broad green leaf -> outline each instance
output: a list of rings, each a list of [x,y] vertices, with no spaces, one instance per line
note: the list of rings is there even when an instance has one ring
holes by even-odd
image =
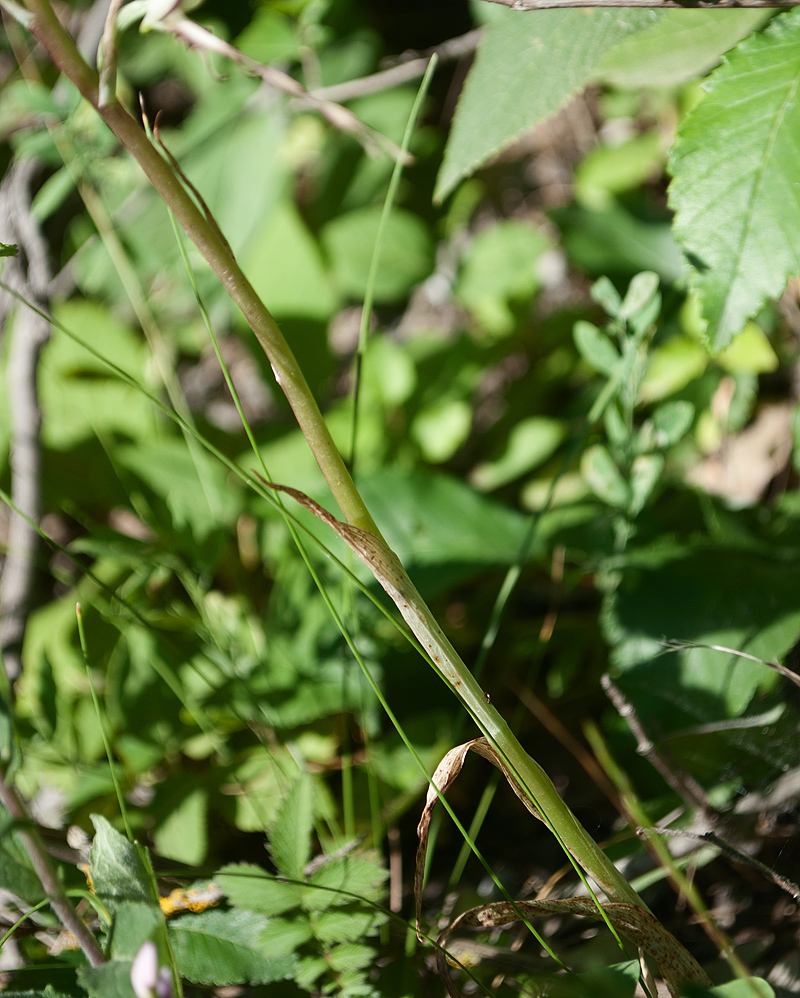
[[[620,363],[621,358],[616,348],[606,334],[602,332],[593,324],[583,320],[578,320],[573,330],[573,337],[577,348],[583,359],[595,370],[608,376],[615,373]]]
[[[147,902],[126,901],[119,904],[114,917],[114,926],[112,936],[111,955],[116,959],[134,959],[144,941],[154,938],[158,929],[164,930],[165,919],[160,907],[155,901]]]
[[[251,237],[241,259],[243,269],[261,298],[277,318],[302,317],[320,320],[328,320],[336,308],[336,299],[329,277],[324,268],[319,249],[295,207],[287,202],[281,202]],[[237,315],[241,325],[245,325],[243,318]]]
[[[170,923],[170,936],[180,975],[200,984],[268,983],[288,978],[295,964],[295,959],[291,954],[272,958],[261,945],[260,938],[269,923],[262,915],[236,909],[226,910],[210,909],[201,913],[181,916]]]
[[[467,402],[457,399],[448,400],[442,399],[434,402],[420,411],[415,418],[410,429],[410,434],[419,446],[425,459],[431,463],[437,464],[449,460],[468,437],[472,422],[472,410]]]
[[[269,850],[273,860],[280,873],[292,879],[299,880],[304,879],[304,868],[310,857],[313,820],[314,788],[311,776],[304,771],[290,788],[282,800],[269,831]]]
[[[362,478],[361,492],[388,542],[406,566],[410,566],[416,583],[425,593],[440,592],[445,586],[469,577],[484,566],[514,564],[528,529],[528,518],[497,501],[482,495],[473,488],[447,475],[421,470],[407,472],[397,468],[388,468]]]
[[[5,257],[16,256],[18,252],[18,248],[16,244],[5,244],[0,241],[0,258]]]
[[[301,904],[301,889],[298,885],[278,880],[264,869],[253,864],[229,864],[222,868],[215,877],[215,881],[235,906],[271,917],[291,910]]]
[[[470,476],[473,484],[482,491],[490,491],[508,483],[537,467],[549,458],[561,443],[565,435],[565,428],[562,421],[546,417],[530,417],[519,422],[511,431],[505,451],[497,460],[478,465]]]
[[[90,873],[94,889],[98,896],[107,901],[153,901],[147,867],[137,847],[113,828],[105,818],[99,815],[91,815],[96,832],[90,852]]]
[[[544,234],[531,225],[517,219],[505,219],[477,233],[465,255],[456,291],[456,295],[491,334],[504,335],[513,331],[514,319],[508,302],[527,300],[533,295],[538,285],[535,263],[550,244]]]
[[[152,404],[138,391],[117,379],[105,365],[64,334],[56,331],[42,351],[39,379],[43,416],[42,434],[45,445],[60,450],[69,449],[82,440],[99,432],[109,436],[114,433],[121,433],[137,440],[153,435],[155,423]],[[108,359],[123,369],[141,383],[144,379],[147,352],[143,341],[130,329],[122,324],[108,309],[89,301],[73,300],[54,308],[55,315],[67,328],[75,331]]]
[[[695,408],[689,401],[680,400],[663,404],[656,409],[652,416],[653,438],[654,446],[664,449],[672,446],[680,440],[690,427],[695,413]]]
[[[193,866],[200,866],[205,858],[208,846],[207,823],[208,791],[199,786],[181,799],[154,832],[155,848],[159,855]]]
[[[569,255],[577,265],[592,275],[616,273],[633,275],[642,271],[654,271],[668,284],[675,284],[681,279],[684,268],[680,250],[667,221],[644,221],[635,217],[617,203],[606,209],[590,211],[576,206],[554,210],[551,214],[563,232],[564,243]]]
[[[240,508],[236,491],[227,487],[225,470],[218,462],[210,461],[205,452],[188,450],[184,441],[175,438],[162,438],[127,447],[119,448],[117,456],[120,462],[163,499],[171,517],[173,530],[178,531],[189,528],[196,540],[201,541],[225,524],[231,527]]]
[[[775,998],[775,992],[768,982],[760,978],[751,977],[732,981],[713,988],[707,993],[715,998],[749,998],[756,995],[760,998]]]
[[[460,99],[435,191],[435,198],[442,201],[459,182],[538,123],[560,108],[581,88],[595,71],[605,53],[625,36],[650,26],[656,22],[655,13],[643,10],[622,11],[586,9],[582,10],[546,10],[533,13],[509,11],[489,24]]]
[[[260,62],[267,64],[277,60],[288,60],[296,57],[302,49],[296,25],[287,13],[260,7],[256,11],[252,19],[236,40],[236,46],[247,55]]]
[[[723,349],[767,298],[781,294],[789,276],[800,274],[800,160],[797,137],[800,132],[800,10],[794,9],[775,18],[763,33],[749,37],[734,50],[706,84],[708,94],[682,121],[670,161],[670,203],[675,212],[675,231],[694,270],[693,285],[698,294],[712,347]]]
[[[77,976],[79,982],[86,990],[90,998],[136,998],[131,983],[131,973],[132,959],[125,960],[113,960],[95,967],[85,966],[79,967]]]
[[[588,209],[603,209],[612,205],[615,195],[639,186],[648,180],[661,175],[666,154],[660,134],[654,129],[617,145],[601,145],[591,150],[579,165],[575,175],[575,196],[577,201]]]
[[[0,888],[10,892],[20,898],[26,903],[30,905],[38,902],[45,896],[41,883],[32,869],[15,859],[4,847],[0,847]]]
[[[776,370],[779,365],[779,360],[762,329],[753,322],[748,322],[741,333],[737,334],[729,345],[716,358],[718,363],[726,370],[732,373],[742,373],[759,374]]]
[[[794,561],[720,548],[706,548],[663,556],[657,564],[636,564],[623,586],[613,595],[603,619],[607,636],[614,646],[613,659],[621,669],[642,668],[663,650],[663,641],[671,639],[719,645],[739,649],[766,660],[780,660],[795,643],[800,624],[796,594],[800,581],[800,571]],[[741,715],[760,683],[774,684],[775,673],[760,664],[700,647],[655,660],[652,666],[667,697],[673,688],[683,688],[686,701],[683,725],[689,717],[701,722]]]
[[[640,386],[640,400],[644,402],[658,401],[678,391],[702,373],[708,364],[708,356],[704,348],[695,341],[687,337],[675,336],[662,346],[657,348],[650,353],[646,370]]]
[[[433,263],[433,249],[430,232],[421,219],[409,211],[396,208],[388,218],[384,232],[384,241],[375,282],[374,297],[377,303],[395,302],[430,273]],[[328,223],[321,232],[322,244],[328,255],[338,289],[343,295],[359,300],[364,297],[374,247],[382,211],[378,205],[351,211]]]
[[[757,30],[773,14],[770,10],[662,10],[656,23],[645,30],[624,39],[607,53],[600,63],[596,78],[619,88],[656,87],[674,86],[706,73],[716,65],[724,53],[753,30]]]

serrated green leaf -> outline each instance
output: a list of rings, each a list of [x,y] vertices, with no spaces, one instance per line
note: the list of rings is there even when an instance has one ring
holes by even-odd
[[[90,873],[95,893],[104,900],[121,901],[153,901],[147,868],[136,846],[114,829],[106,819],[99,815],[91,815],[96,831],[90,854]]]
[[[332,948],[328,954],[331,965],[334,970],[340,972],[347,972],[361,969],[369,965],[375,958],[375,952],[373,948],[367,945],[355,943],[343,943]]]
[[[557,110],[587,82],[607,50],[627,35],[650,26],[657,20],[653,12],[642,10],[619,11],[586,9],[582,10],[543,10],[534,14],[510,11],[488,24],[475,62],[460,99],[435,191],[435,199],[442,200],[464,178],[532,127]]]
[[[180,975],[194,982],[215,985],[240,983],[263,984],[287,978],[295,966],[295,959],[289,955],[272,958],[262,949],[260,938],[269,923],[262,915],[236,909],[226,911],[210,909],[201,913],[182,916],[170,923],[170,935]]]
[[[621,360],[620,355],[606,334],[602,332],[594,325],[584,320],[579,320],[575,325],[573,331],[574,342],[583,359],[595,370],[608,376],[614,374]]]
[[[772,15],[772,11],[758,10],[662,10],[657,23],[643,31],[624,39],[603,57],[596,78],[619,88],[656,87],[674,86],[707,72],[714,67],[725,52],[752,31],[760,27]]]
[[[222,868],[214,878],[219,887],[237,907],[269,916],[280,914],[299,906],[301,901],[301,888],[297,885],[277,880],[264,869],[253,864],[229,864]]]
[[[367,853],[352,854],[330,860],[313,873],[304,892],[304,907],[310,910],[320,910],[349,903],[355,899],[376,900],[382,896],[386,872],[375,855]]]
[[[310,857],[311,851],[311,838],[313,823],[313,811],[314,789],[311,777],[307,772],[303,772],[283,798],[270,828],[268,847],[273,860],[280,873],[289,878],[296,880],[304,880],[304,868]]]
[[[331,910],[320,913],[315,920],[314,933],[320,941],[326,944],[356,941],[374,933],[380,925],[384,924],[388,916],[377,909],[369,908],[353,911],[343,910],[336,908]]]
[[[722,350],[767,298],[781,294],[789,276],[800,274],[800,151],[797,137],[800,133],[800,9],[776,16],[764,33],[751,36],[735,49],[707,83],[708,94],[682,122],[670,161],[670,203],[675,211],[675,231],[695,271],[693,285],[698,294],[713,348]]]
[[[270,918],[267,926],[260,936],[260,944],[263,950],[274,957],[286,955],[293,953],[301,946],[316,936],[325,941],[322,935],[313,928],[305,915],[297,918]]]

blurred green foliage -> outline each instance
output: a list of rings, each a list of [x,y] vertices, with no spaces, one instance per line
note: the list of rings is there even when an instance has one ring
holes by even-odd
[[[639,757],[630,730],[601,702],[597,679],[609,667],[649,733],[724,811],[797,766],[798,699],[767,666],[697,645],[724,645],[770,661],[790,655],[800,633],[797,417],[747,451],[736,449],[766,410],[794,407],[797,307],[768,302],[794,264],[784,246],[777,281],[746,281],[748,301],[718,336],[706,289],[691,285],[667,207],[665,162],[676,128],[682,137],[671,161],[711,184],[714,164],[697,123],[737,96],[736,66],[776,34],[796,32],[797,14],[781,15],[731,56],[704,99],[696,84],[734,43],[768,22],[765,11],[592,12],[552,11],[535,29],[559,51],[574,42],[581,57],[547,79],[531,73],[499,108],[497,72],[517,70],[507,45],[533,45],[508,12],[472,5],[491,27],[446,139],[463,67],[442,66],[412,143],[376,282],[374,326],[361,368],[357,479],[371,513],[468,663],[476,659],[504,573],[520,561],[521,575],[483,676],[494,703],[512,716],[518,689],[535,688],[578,737],[582,718],[600,714],[614,751],[628,767],[655,824],[683,802]],[[413,823],[425,782],[351,655],[303,559],[308,559],[428,771],[464,730],[459,705],[329,552],[370,587],[341,544],[307,513],[296,513],[304,557],[278,507],[246,485],[257,465],[219,370],[168,214],[138,170],[74,93],[7,68],[31,40],[7,33],[0,132],[6,159],[35,156],[41,165],[33,209],[62,278],[55,318],[148,391],[165,400],[242,472],[240,478],[59,327],[40,355],[43,532],[14,708],[21,788],[54,827],[98,828],[91,866],[110,862],[109,889],[131,929],[105,968],[77,972],[73,954],[49,955],[33,933],[22,934],[18,993],[128,995],[132,945],[164,927],[146,872],[129,868],[101,725],[107,730],[135,835],[158,853],[168,886],[213,877],[226,897],[219,908],[180,914],[166,924],[187,995],[218,984],[249,984],[253,996],[438,994],[421,957],[386,912],[384,847],[391,842],[393,914],[413,852]],[[136,94],[209,208],[297,354],[343,452],[348,452],[358,315],[392,163],[226,61],[190,50],[164,33],[120,37],[120,90],[133,107]],[[290,70],[310,89],[358,79],[394,52],[366,6],[344,0],[270,0],[194,12],[252,57]],[[329,504],[325,483],[244,320],[189,245],[188,258],[268,474]],[[510,885],[547,877],[564,858],[501,799],[484,830],[486,854]],[[571,941],[566,960],[582,972],[563,994],[632,994],[637,972],[612,949]],[[597,819],[591,833],[610,833],[613,817],[540,728],[518,712],[519,735]],[[364,123],[398,143],[416,92],[410,83],[348,101]],[[7,827],[0,845],[0,883],[27,906],[42,900],[41,887]],[[0,485],[10,491],[7,365],[13,318],[2,341]],[[93,708],[74,616],[82,602],[93,682],[102,698],[102,717]],[[447,863],[459,843],[443,828],[431,907],[441,906]],[[528,130],[589,82],[595,86],[529,139]],[[689,176],[677,176],[672,200],[686,227]],[[44,910],[32,918],[38,932],[55,937],[55,920]],[[761,475],[749,500],[731,480]],[[64,863],[66,886],[82,890],[83,874]],[[757,249],[761,215],[738,266]],[[667,44],[681,49],[679,61],[660,58]],[[770,160],[771,184],[789,174]],[[477,902],[463,885],[459,908]],[[753,172],[734,155],[729,171]],[[474,785],[455,804],[468,809]]]

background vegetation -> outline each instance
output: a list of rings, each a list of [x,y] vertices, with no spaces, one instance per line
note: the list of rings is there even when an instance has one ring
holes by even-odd
[[[195,19],[252,59],[289,73],[314,95],[289,96],[230,59],[188,45],[142,8],[157,30],[120,32],[117,89],[127,107],[138,103],[215,217],[248,276],[290,341],[375,521],[490,697],[583,823],[718,984],[744,969],[723,960],[731,950],[778,995],[797,993],[798,690],[790,669],[800,627],[800,502],[795,464],[799,293],[800,240],[794,94],[800,74],[800,17],[758,10],[515,13],[484,3],[375,5],[347,0],[271,0],[258,4],[205,2]],[[25,608],[4,602],[4,659],[12,682],[2,723],[4,758],[85,918],[94,913],[110,962],[89,967],[46,903],[12,813],[4,811],[0,863],[10,994],[131,996],[130,962],[148,937],[186,995],[440,995],[431,951],[409,931],[418,816],[429,774],[447,750],[477,733],[456,699],[383,612],[383,596],[341,542],[304,509],[290,521],[253,474],[296,487],[335,511],[326,484],[246,322],[129,157],[5,7],[2,73],[3,242],[20,244],[27,284],[8,261],[2,279],[55,317],[35,368],[41,417],[40,541]],[[432,937],[465,908],[511,897],[573,896],[582,889],[557,842],[480,761],[470,761],[449,796],[496,879],[471,854],[450,818],[435,816],[422,914]],[[639,968],[606,927],[558,914],[543,929],[567,976],[526,931],[495,930],[448,943],[473,993],[633,995]],[[31,314],[6,293],[0,431],[3,530],[12,530],[21,472],[10,464],[28,389],[13,351]],[[421,75],[371,91],[362,78],[488,23],[473,66],[476,37],[442,50],[416,125],[408,131]],[[369,271],[394,166],[407,130],[409,150],[372,279]],[[99,38],[98,4],[60,6],[75,35]],[[668,840],[673,860],[635,838],[635,826],[688,831]],[[769,987],[740,981],[715,994],[771,994]],[[367,338],[360,307],[369,291],[375,306]],[[365,128],[346,120],[320,98],[345,104]],[[83,870],[92,837],[91,894]],[[525,54],[541,46],[546,72]],[[760,660],[785,662],[788,679]]]

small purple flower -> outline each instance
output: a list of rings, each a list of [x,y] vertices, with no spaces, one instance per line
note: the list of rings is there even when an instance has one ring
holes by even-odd
[[[171,973],[167,967],[158,968],[158,952],[155,944],[148,940],[142,944],[133,962],[131,969],[131,981],[134,993],[138,998],[173,998]]]

